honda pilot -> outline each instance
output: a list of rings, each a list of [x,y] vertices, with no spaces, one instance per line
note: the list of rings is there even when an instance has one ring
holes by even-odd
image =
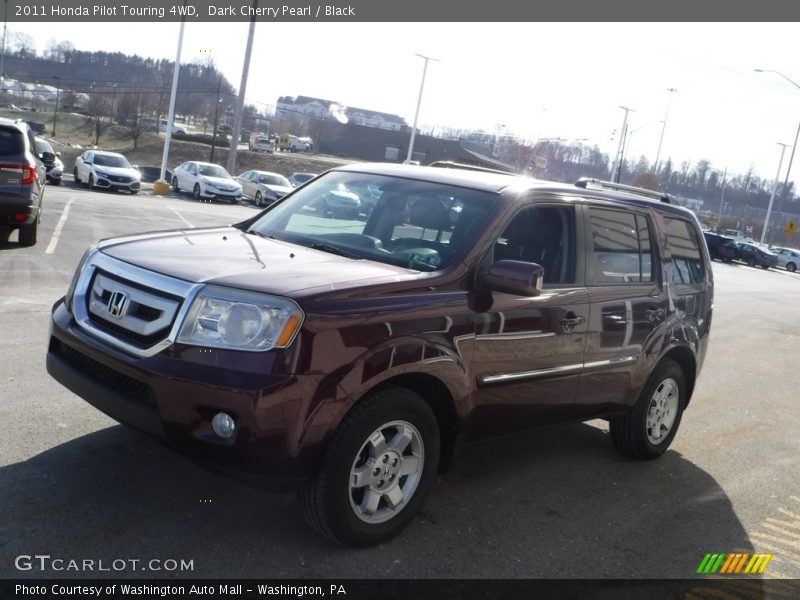
[[[360,164],[336,168],[307,183],[249,220],[229,226],[177,230],[102,240],[85,254],[65,295],[53,307],[46,368],[58,381],[107,415],[161,438],[179,452],[216,469],[266,481],[276,489],[299,489],[301,511],[316,530],[345,545],[362,546],[389,540],[412,521],[439,474],[448,467],[461,444],[560,422],[607,419],[612,443],[626,457],[653,460],[669,449],[690,401],[707,352],[713,301],[712,268],[697,218],[662,194],[585,179],[574,186],[448,164],[437,166]],[[324,199],[333,192],[356,195],[367,188],[375,199],[369,215],[326,211]]]

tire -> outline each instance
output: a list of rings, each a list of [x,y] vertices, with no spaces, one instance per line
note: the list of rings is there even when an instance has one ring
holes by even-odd
[[[420,396],[406,388],[388,387],[369,394],[348,413],[333,436],[325,456],[322,469],[300,494],[300,508],[305,518],[313,528],[330,539],[348,546],[368,546],[383,542],[397,535],[410,523],[421,506],[435,478],[438,467],[440,448],[439,429],[434,413]]]
[[[177,193],[181,192],[180,191],[179,183],[178,182],[178,178],[175,176],[173,176],[172,181],[172,190]]]
[[[35,245],[37,241],[38,225],[38,218],[34,223],[27,225],[21,226],[18,233],[20,245],[27,246],[31,246]]]
[[[194,188],[193,189],[193,197],[197,200],[203,201],[202,197],[201,196],[201,192],[199,184],[195,184]]]
[[[88,180],[88,187],[90,190],[94,189],[95,185],[94,182],[94,178],[93,174],[90,174]]]
[[[74,182],[77,184],[80,184],[81,182],[80,177],[79,179],[77,167],[75,167],[73,171]]]
[[[792,262],[788,262],[786,266],[787,271],[791,272],[795,272],[797,267],[796,268],[796,264]]]
[[[255,205],[260,208],[263,204],[263,200],[261,192],[260,191],[256,193],[255,198]]]
[[[686,389],[685,376],[680,366],[672,359],[665,359],[655,368],[636,403],[626,416],[610,420],[610,434],[613,445],[624,456],[640,459],[653,459],[662,455],[667,449],[676,435],[686,404]],[[655,422],[659,427],[653,427]]]

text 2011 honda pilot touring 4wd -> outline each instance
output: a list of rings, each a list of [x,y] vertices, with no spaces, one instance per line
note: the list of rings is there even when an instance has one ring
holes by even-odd
[[[360,164],[330,170],[245,223],[218,228],[160,232],[101,241],[84,256],[65,297],[54,304],[47,367],[57,380],[108,415],[165,439],[178,451],[216,468],[268,479],[276,486],[301,488],[301,507],[309,522],[322,533],[349,546],[377,543],[395,535],[415,517],[438,472],[446,467],[459,443],[556,422],[607,418],[613,443],[625,455],[648,460],[662,454],[672,442],[692,394],[707,349],[713,292],[710,262],[697,221],[686,209],[620,187],[610,192],[591,179],[572,186],[471,169]],[[325,212],[326,195],[366,191],[376,200],[369,214],[341,217]]]

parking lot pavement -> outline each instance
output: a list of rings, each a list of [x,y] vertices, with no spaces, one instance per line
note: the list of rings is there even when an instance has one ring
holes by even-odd
[[[201,468],[170,452],[156,441],[117,424],[51,380],[44,367],[50,305],[64,292],[84,248],[98,238],[156,229],[200,227],[235,222],[255,213],[249,205],[200,204],[188,197],[110,194],[68,187],[48,188],[39,244],[27,249],[10,242],[0,246],[0,543],[0,577],[101,577],[109,573],[21,572],[13,564],[20,554],[47,554],[65,559],[192,560],[193,570],[165,574],[198,577],[375,578],[692,577],[705,552],[773,552],[765,577],[800,577],[800,403],[800,371],[797,367],[800,275],[714,262],[716,293],[710,350],[699,383],[672,449],[656,462],[632,462],[612,450],[604,421],[553,428],[465,448],[448,474],[440,478],[419,517],[401,537],[370,550],[346,550],[322,540],[304,524],[295,505]],[[164,571],[141,570],[141,563],[110,576],[164,577]]]

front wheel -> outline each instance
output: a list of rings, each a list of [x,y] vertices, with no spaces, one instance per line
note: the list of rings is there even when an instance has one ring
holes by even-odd
[[[796,267],[795,263],[790,263],[792,262],[788,263],[786,267],[787,271],[791,272],[795,272],[797,267]]]
[[[78,170],[76,166],[73,171],[74,182],[77,184],[79,184],[82,182],[81,181],[78,175]]]
[[[686,385],[683,370],[674,360],[666,359],[660,363],[652,373],[637,402],[626,416],[610,420],[610,435],[615,448],[625,456],[641,459],[655,459],[665,452],[676,435],[686,403]]]
[[[193,197],[197,200],[202,200],[201,196],[201,192],[199,184],[195,184],[194,188],[193,189]]]
[[[300,498],[301,509],[309,524],[325,536],[347,546],[368,546],[383,542],[395,536],[412,521],[432,485],[438,467],[440,448],[439,428],[434,413],[422,398],[408,389],[391,387],[371,393],[355,406],[343,420],[333,437],[327,452],[322,470],[302,492]]]
[[[263,204],[263,198],[261,192],[257,192],[255,196],[255,205],[260,208]]]

